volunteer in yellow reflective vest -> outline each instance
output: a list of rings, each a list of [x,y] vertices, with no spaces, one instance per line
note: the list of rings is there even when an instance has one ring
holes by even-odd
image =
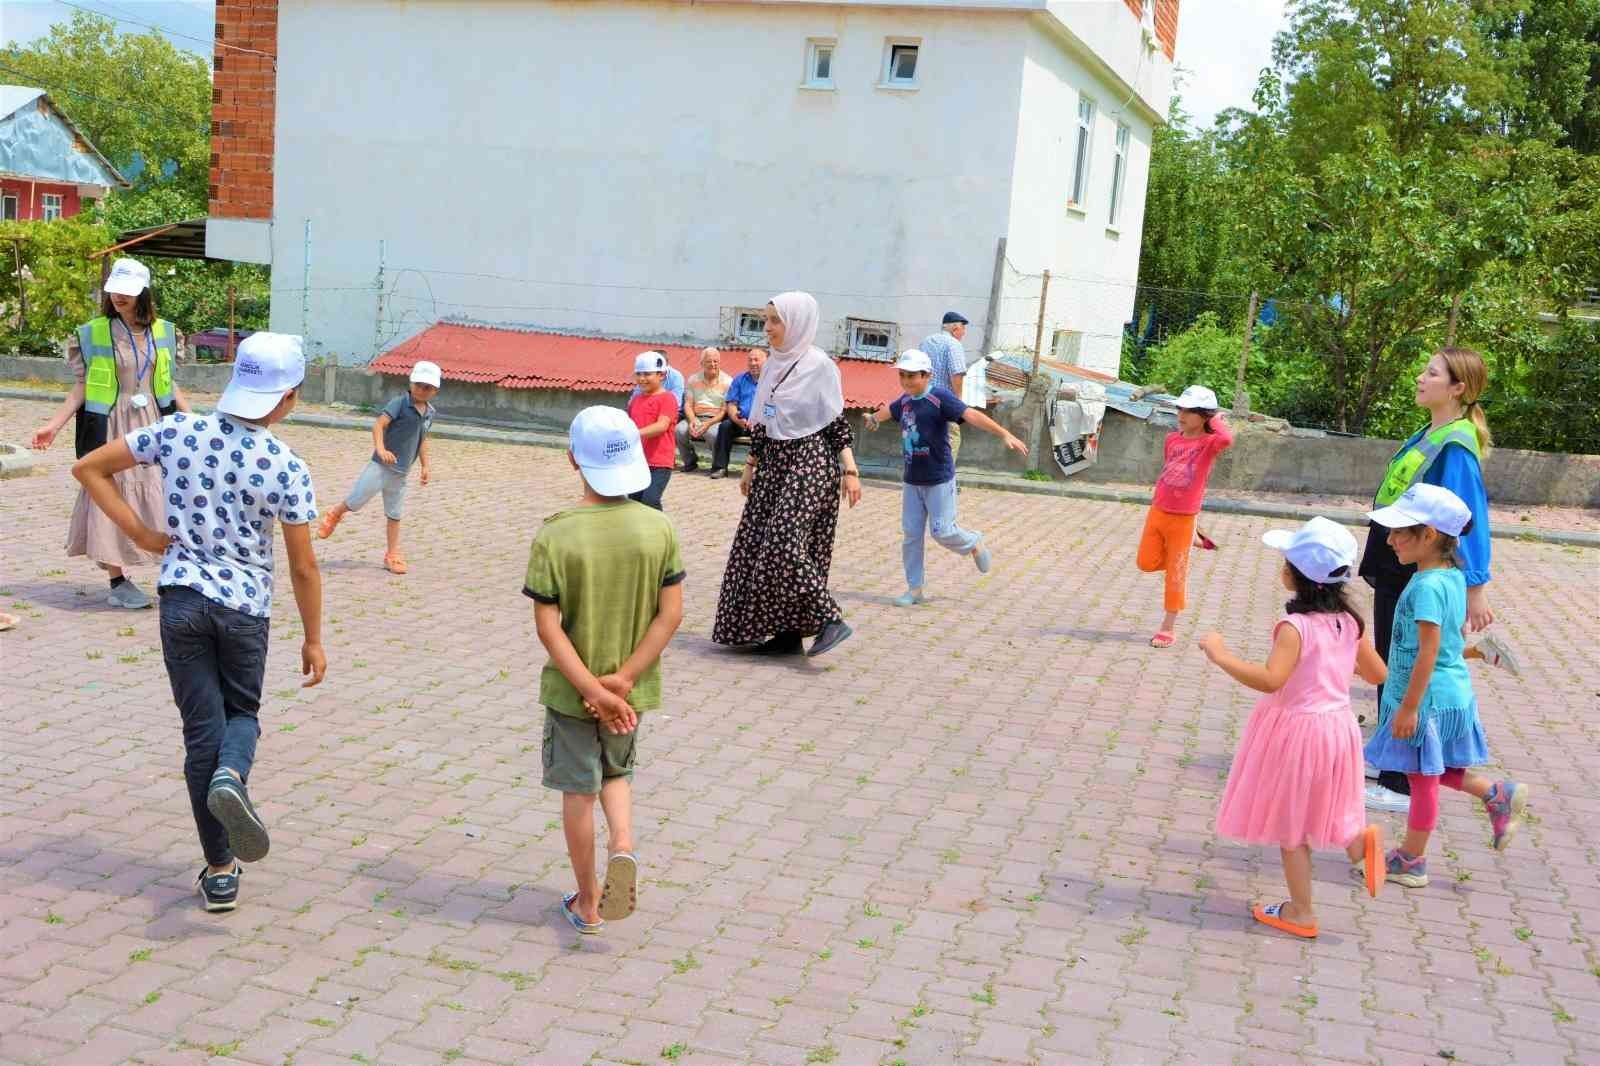
[[[64,402],[33,437],[32,446],[39,451],[48,448],[68,421],[76,420],[76,453],[81,457],[101,445],[152,423],[174,410],[190,411],[188,400],[174,381],[174,366],[184,340],[171,323],[156,317],[149,270],[135,259],[117,259],[104,286],[100,316],[80,326],[67,346],[67,359],[78,379]],[[159,562],[128,539],[80,490],[71,519],[66,547],[68,557],[87,556],[110,574],[109,604],[134,610],[151,606],[154,601],[125,575],[125,568]],[[115,477],[119,491],[148,526],[159,529],[167,527],[159,468],[138,466]]]
[[[1467,587],[1467,630],[1476,633],[1490,626],[1494,617],[1486,591],[1490,578],[1491,546],[1488,502],[1480,464],[1492,444],[1488,424],[1478,401],[1487,384],[1487,371],[1481,354],[1469,348],[1445,348],[1435,353],[1417,378],[1416,402],[1431,414],[1431,423],[1408,438],[1393,457],[1375,497],[1376,506],[1387,506],[1414,483],[1423,482],[1449,489],[1468,505],[1473,519],[1458,541],[1456,556]],[[1373,638],[1376,649],[1387,663],[1397,602],[1416,568],[1401,565],[1386,539],[1387,530],[1371,523],[1359,573],[1373,589]],[[1383,774],[1380,787],[1369,788],[1368,804],[1383,809],[1405,810],[1408,788],[1404,774]]]

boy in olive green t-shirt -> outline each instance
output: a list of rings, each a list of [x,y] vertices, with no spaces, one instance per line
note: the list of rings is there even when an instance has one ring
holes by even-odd
[[[550,657],[541,674],[540,699],[546,709],[543,737],[543,785],[563,793],[563,827],[578,890],[563,898],[563,914],[579,933],[597,933],[605,922],[631,916],[637,901],[637,869],[631,833],[631,780],[635,763],[638,713],[661,706],[660,654],[681,622],[683,568],[674,527],[663,513],[626,498],[650,482],[638,429],[624,412],[612,408],[592,407],[580,412],[571,425],[569,459],[583,477],[583,504],[548,518],[533,541],[523,593],[534,599],[537,632]],[[603,887],[595,871],[595,795],[607,816],[609,858]]]

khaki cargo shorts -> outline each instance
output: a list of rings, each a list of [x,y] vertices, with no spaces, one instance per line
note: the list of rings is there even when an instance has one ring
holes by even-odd
[[[562,792],[591,795],[599,793],[604,780],[618,777],[633,778],[638,730],[628,734],[618,735],[604,731],[597,719],[591,717],[577,718],[547,708],[543,732],[543,786]]]

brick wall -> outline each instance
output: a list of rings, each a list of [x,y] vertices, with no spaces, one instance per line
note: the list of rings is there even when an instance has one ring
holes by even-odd
[[[214,218],[271,219],[274,136],[278,0],[215,0],[216,30],[209,209]]]
[[[1172,61],[1175,57],[1180,0],[1155,0],[1154,9],[1154,17],[1157,38],[1167,58]],[[1137,18],[1142,18],[1143,0],[1124,0],[1125,4]]]

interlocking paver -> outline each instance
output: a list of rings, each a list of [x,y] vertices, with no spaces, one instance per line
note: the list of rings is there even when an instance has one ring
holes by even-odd
[[[274,853],[246,874],[238,913],[206,916],[192,892],[199,859],[181,779],[181,739],[161,661],[156,613],[113,614],[93,568],[59,554],[74,491],[64,449],[44,456],[44,473],[0,489],[0,607],[23,616],[0,655],[0,1061],[200,1062],[219,1049],[249,1063],[386,1062],[655,1063],[672,1046],[683,1063],[1174,1063],[1395,1062],[1592,1061],[1600,1051],[1600,891],[1590,867],[1600,816],[1600,624],[1593,611],[1600,557],[1589,551],[1497,539],[1493,599],[1501,627],[1524,653],[1525,677],[1473,673],[1492,747],[1502,768],[1539,786],[1530,823],[1507,855],[1490,851],[1482,816],[1465,802],[1444,802],[1430,889],[1366,900],[1333,855],[1314,866],[1324,937],[1305,945],[1254,928],[1246,903],[1284,893],[1276,854],[1218,841],[1210,824],[1252,696],[1205,663],[1188,639],[1216,627],[1251,655],[1264,654],[1281,600],[1261,518],[1208,518],[1221,551],[1197,554],[1183,644],[1166,653],[1146,647],[1159,587],[1130,564],[1143,512],[1136,506],[964,490],[962,512],[996,550],[997,570],[984,579],[953,558],[930,556],[930,603],[899,611],[898,490],[877,483],[841,522],[832,584],[858,634],[822,661],[756,662],[715,647],[707,639],[739,502],[732,484],[679,476],[666,495],[690,572],[685,625],[665,656],[665,708],[646,719],[634,814],[644,867],[639,914],[580,940],[555,913],[569,880],[556,798],[538,786],[538,646],[520,585],[527,545],[542,517],[572,502],[573,476],[556,451],[438,440],[435,485],[411,493],[404,533],[413,573],[399,580],[381,570],[382,521],[358,514],[321,544],[330,680],[313,691],[298,688],[295,611],[285,588],[274,625],[254,799],[273,827]],[[366,460],[362,434],[288,426],[284,434],[310,462],[326,500],[336,499]],[[0,399],[0,438],[25,439],[46,408]]]

